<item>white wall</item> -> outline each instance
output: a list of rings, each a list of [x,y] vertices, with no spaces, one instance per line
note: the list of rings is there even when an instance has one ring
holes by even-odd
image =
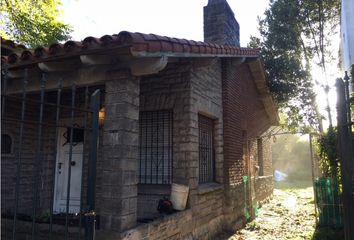
[[[354,64],[354,1],[352,0],[342,0],[341,24],[341,48],[342,66],[341,66],[343,71],[348,70],[349,70],[351,65]]]

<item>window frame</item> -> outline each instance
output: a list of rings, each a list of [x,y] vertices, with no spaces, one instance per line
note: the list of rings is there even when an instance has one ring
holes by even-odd
[[[198,113],[198,149],[199,157],[198,161],[199,171],[199,176],[198,180],[199,184],[210,183],[215,182],[216,177],[216,173],[215,169],[216,165],[215,154],[215,138],[214,140],[215,132],[215,119],[209,117]],[[205,134],[208,136],[203,136]]]

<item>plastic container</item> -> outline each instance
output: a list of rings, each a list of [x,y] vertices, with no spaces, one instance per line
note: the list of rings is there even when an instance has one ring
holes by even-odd
[[[172,183],[171,189],[171,193],[170,200],[172,202],[174,210],[184,210],[186,207],[187,200],[188,196],[189,188],[188,186]]]

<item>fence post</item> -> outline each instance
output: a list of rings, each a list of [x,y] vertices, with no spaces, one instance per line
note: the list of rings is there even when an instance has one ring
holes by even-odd
[[[348,119],[348,109],[347,104],[349,104],[349,98],[346,99],[346,95],[345,85],[342,79],[337,79],[336,85],[337,91],[337,119],[338,125],[339,149],[341,165],[342,184],[343,188],[342,196],[343,200],[344,230],[345,240],[354,240],[354,217],[353,180],[354,175],[353,172],[353,152],[351,132],[351,118]]]

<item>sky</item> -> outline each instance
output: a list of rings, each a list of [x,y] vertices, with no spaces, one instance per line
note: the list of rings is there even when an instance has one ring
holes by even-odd
[[[148,33],[152,33],[169,37],[184,38],[190,40],[203,41],[203,7],[207,5],[208,0],[98,0],[63,0],[63,5],[64,21],[72,25],[74,30],[71,35],[74,40],[82,40],[88,36],[100,37],[106,34],[116,34],[122,31],[126,31]],[[240,41],[242,47],[246,47],[249,40],[250,35],[258,35],[258,25],[257,16],[262,16],[270,0],[229,0],[228,2],[233,11],[240,26]]]
[[[152,33],[164,36],[182,38],[190,40],[203,41],[203,7],[207,5],[208,0],[62,0],[63,20],[68,23],[73,27],[72,39],[78,41],[83,40],[86,36],[100,37],[107,34],[117,34],[122,31],[126,31],[146,33]],[[263,18],[264,12],[269,5],[269,0],[227,0],[233,11],[240,26],[240,41],[241,47],[246,47],[251,35],[255,36],[259,36],[258,25],[258,17]],[[333,122],[335,123],[336,118],[335,108],[336,96],[334,88],[335,79],[339,75],[330,75],[328,81],[331,87],[330,94],[330,100]],[[317,101],[321,112],[326,118],[326,99],[322,87],[316,87],[316,92],[318,96]],[[320,76],[318,70],[313,72],[313,76]],[[324,80],[321,77],[317,80]],[[325,126],[329,124],[326,121]]]

